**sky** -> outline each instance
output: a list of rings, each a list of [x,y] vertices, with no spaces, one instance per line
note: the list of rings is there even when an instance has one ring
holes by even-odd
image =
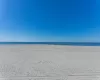
[[[100,1],[98,0],[0,0],[0,41],[13,42],[11,41],[18,42],[43,42],[66,42],[100,42]]]

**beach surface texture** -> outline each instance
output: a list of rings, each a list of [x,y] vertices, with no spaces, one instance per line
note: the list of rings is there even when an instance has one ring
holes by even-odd
[[[100,80],[100,47],[98,46],[76,46],[58,45],[38,45],[34,44],[32,45],[28,44],[24,45],[23,44],[19,45],[14,44],[12,45],[0,45],[0,80]]]

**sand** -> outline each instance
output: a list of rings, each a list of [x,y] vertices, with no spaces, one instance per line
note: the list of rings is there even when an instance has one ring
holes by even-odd
[[[60,78],[59,80],[79,80],[97,80],[99,79],[100,71],[100,47],[98,46],[75,46],[57,45],[21,45],[17,45],[11,44],[13,45],[0,45],[0,71],[1,73],[0,78],[1,76],[0,80],[4,80],[5,79],[9,80],[12,78],[15,80],[15,77],[17,80],[53,80],[57,80],[56,78]],[[16,72],[16,76],[14,72],[14,70]],[[44,77],[41,79],[40,78],[40,77]],[[62,78],[63,76],[64,78],[64,79]],[[20,75],[20,79],[19,77]],[[54,78],[52,78],[53,76]],[[36,78],[37,76],[37,79]]]

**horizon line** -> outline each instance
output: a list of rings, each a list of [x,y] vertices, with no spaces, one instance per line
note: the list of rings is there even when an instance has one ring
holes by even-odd
[[[0,42],[0,45],[7,45],[5,44],[10,45],[10,44],[13,45],[13,44],[20,45],[21,44],[22,45],[27,44],[28,46],[28,44],[41,45],[62,45],[75,46],[100,46],[100,42]]]

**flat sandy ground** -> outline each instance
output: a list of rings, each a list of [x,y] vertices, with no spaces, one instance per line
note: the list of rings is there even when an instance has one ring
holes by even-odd
[[[58,45],[15,45],[11,44],[13,45],[0,45],[0,65],[11,64],[11,65],[13,64],[17,65],[21,67],[25,67],[27,68],[31,66],[32,66],[33,63],[41,63],[45,65],[45,64],[49,64],[50,63],[53,67],[58,65],[59,66],[63,69],[68,68],[73,68],[71,69],[75,68],[80,69],[87,68],[91,69],[100,70],[100,47],[98,46],[74,46]],[[74,79],[68,79],[70,80],[79,80],[73,78]],[[84,79],[85,80],[93,80],[91,79]],[[78,79],[80,80],[84,80],[82,79]]]
[[[79,66],[83,65],[86,66],[84,65],[88,66],[91,65],[96,67],[98,66],[100,66],[99,63],[100,65],[100,47],[96,46],[71,46],[55,45],[0,45],[0,64],[7,64],[20,63],[22,61],[39,61],[43,60],[47,61],[51,61],[61,65],[66,65],[68,66],[73,65],[78,67]],[[97,63],[97,66],[96,65]]]

